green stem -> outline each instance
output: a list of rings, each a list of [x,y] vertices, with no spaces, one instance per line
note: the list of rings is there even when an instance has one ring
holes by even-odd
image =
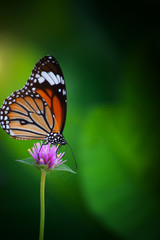
[[[45,183],[46,171],[42,170],[41,173],[41,178],[40,193],[40,227],[39,240],[43,240],[44,236],[44,231],[45,215],[45,195],[44,197],[45,189]]]

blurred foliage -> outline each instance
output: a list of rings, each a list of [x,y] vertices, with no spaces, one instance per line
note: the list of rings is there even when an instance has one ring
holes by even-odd
[[[159,216],[160,212],[159,203],[159,186],[160,182],[159,175],[160,168],[159,161],[159,136],[160,132],[159,123],[159,115],[157,112],[157,106],[159,95],[157,87],[157,70],[153,64],[154,60],[146,46],[141,46],[133,51],[134,52],[128,60],[123,74],[122,97],[122,101],[115,105],[106,105],[95,108],[89,112],[84,125],[84,130],[82,134],[80,147],[85,146],[84,150],[81,154],[80,170],[82,182],[88,207],[108,226],[121,233],[124,239],[159,239],[159,226],[160,220]]]
[[[1,105],[7,96],[24,85],[28,78],[35,63],[46,54],[51,54],[56,57],[62,68],[66,81],[68,102],[67,119],[64,131],[64,136],[71,146],[78,164],[78,174],[63,173],[49,174],[46,180],[46,216],[45,239],[53,239],[79,239],[98,238],[113,240],[121,239],[134,240],[140,239],[151,240],[160,238],[159,226],[160,222],[160,212],[159,205],[160,195],[159,188],[160,182],[159,173],[160,167],[159,158],[159,137],[160,133],[159,120],[159,61],[160,49],[159,44],[160,36],[158,18],[159,14],[158,1],[147,2],[135,1],[131,3],[126,1],[105,3],[100,1],[96,2],[82,1],[38,1],[18,1],[1,3],[0,16],[0,86],[1,90],[0,99]],[[12,139],[1,129],[0,138],[1,159],[0,164],[0,187],[1,239],[37,239],[39,227],[39,192],[40,172],[32,167],[22,165],[14,160],[29,158],[27,149],[32,147],[34,141],[19,141]],[[67,164],[74,170],[75,165],[72,153],[69,146],[65,146]]]

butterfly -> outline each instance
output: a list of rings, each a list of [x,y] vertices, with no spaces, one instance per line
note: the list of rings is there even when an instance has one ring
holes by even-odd
[[[10,137],[21,140],[29,140],[33,139],[40,140],[45,140],[47,143],[65,145],[66,142],[62,134],[64,127],[66,118],[67,98],[66,91],[66,87],[63,74],[59,64],[55,58],[51,56],[45,56],[38,61],[35,65],[29,78],[23,88],[12,93],[9,97],[5,99],[3,104],[0,110],[0,123],[2,127]]]

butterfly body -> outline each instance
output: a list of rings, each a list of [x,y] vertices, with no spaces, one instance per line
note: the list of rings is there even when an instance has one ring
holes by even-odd
[[[12,93],[4,102],[0,110],[0,123],[3,129],[13,138],[24,140],[28,140],[32,139],[43,140],[52,144],[65,144],[66,142],[62,134],[65,123],[66,117],[66,109],[67,105],[66,88],[64,79],[62,71],[57,61],[54,57],[50,56],[45,56],[37,62],[33,69],[30,77],[23,88]]]
[[[56,133],[52,133],[52,132],[48,135],[47,140],[47,142],[49,142],[54,145],[60,144],[61,145],[65,145],[66,143],[66,142],[62,134],[59,134],[55,132]]]

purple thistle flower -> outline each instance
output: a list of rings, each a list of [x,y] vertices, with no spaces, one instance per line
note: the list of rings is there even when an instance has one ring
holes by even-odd
[[[47,144],[49,145],[43,145],[42,140],[41,143],[36,143],[36,146],[35,143],[33,149],[32,147],[32,152],[30,149],[28,150],[29,152],[38,164],[39,165],[46,165],[47,167],[47,169],[52,169],[56,167],[65,162],[67,161],[65,159],[63,162],[62,157],[64,156],[65,152],[58,154],[57,155],[59,146],[54,146],[53,144],[52,148],[50,143]]]

